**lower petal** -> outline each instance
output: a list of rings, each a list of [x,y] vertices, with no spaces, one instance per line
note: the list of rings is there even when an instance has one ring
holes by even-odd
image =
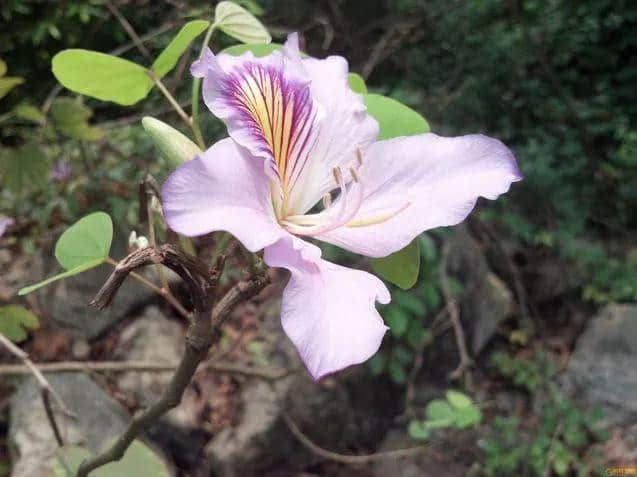
[[[234,235],[249,251],[257,251],[275,242],[281,237],[287,235],[276,221],[270,200],[269,181],[263,169],[261,162],[236,145],[232,139],[224,139],[215,144],[199,157],[187,162],[171,174],[163,185],[162,196],[164,213],[166,222],[171,229],[186,236],[196,236],[224,229]]]
[[[375,307],[375,301],[385,304],[390,301],[389,291],[381,281],[369,273],[340,266],[320,259],[320,251],[317,247],[292,236],[288,236],[265,249],[264,259],[269,266],[287,268],[292,274],[284,291],[281,314],[283,328],[298,349],[300,355],[315,380],[352,365],[364,362],[376,353],[387,329]]]

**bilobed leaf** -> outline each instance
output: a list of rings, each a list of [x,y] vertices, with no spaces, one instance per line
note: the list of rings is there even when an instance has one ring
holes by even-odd
[[[45,280],[23,288],[19,290],[18,295],[21,296],[31,293],[53,282],[79,274],[96,267],[104,263],[106,259],[98,259],[87,262],[72,269],[49,278]]]
[[[217,6],[215,12],[215,25],[221,30],[230,36],[246,44],[253,43],[271,43],[271,37],[266,29],[257,18],[241,6],[229,1],[222,1]]]
[[[98,260],[104,261],[109,255],[113,232],[112,221],[108,214],[101,212],[96,212],[82,218],[66,230],[58,240],[55,249],[55,256],[62,267],[66,270],[70,270],[90,262]]]
[[[13,113],[19,118],[36,123],[41,124],[45,123],[45,117],[39,108],[36,107],[27,103],[22,103],[13,108]]]
[[[24,82],[24,79],[20,77],[0,77],[0,99],[7,95],[13,88]]]
[[[17,305],[7,305],[0,308],[0,332],[13,342],[21,342],[27,338],[27,331],[39,328],[39,321],[36,316],[24,307]]]
[[[369,114],[375,118],[379,123],[380,127],[379,140],[425,133],[430,131],[428,123],[420,114],[407,106],[391,98],[376,94],[363,94],[364,100]]]
[[[410,289],[416,282],[418,277],[420,266],[420,249],[416,238],[407,247],[384,258],[376,258],[370,259],[371,266],[375,273],[384,279],[398,286],[403,289]]]
[[[244,44],[234,45],[225,49],[220,52],[222,53],[229,54],[235,56],[239,56],[248,51],[252,52],[255,57],[263,57],[268,55],[276,51],[280,51],[283,49],[283,45],[274,43],[270,43],[268,44]]]
[[[49,161],[45,150],[38,145],[35,141],[30,141],[18,148],[14,149],[4,149],[0,158],[0,171],[4,180],[2,186],[7,188],[16,194],[21,194],[23,190],[32,189],[40,189],[47,185],[49,178]]]
[[[53,104],[51,108],[51,117],[56,128],[63,134],[72,138],[86,140],[99,140],[104,135],[100,129],[90,126],[87,121],[93,114],[92,110],[83,104],[72,98],[58,98]]]
[[[356,93],[363,94],[367,93],[367,88],[364,80],[361,76],[356,73],[349,73],[348,78],[348,82],[351,89]]]
[[[158,77],[162,77],[174,68],[181,56],[195,38],[203,32],[211,24],[207,21],[203,20],[195,20],[187,23],[182,27],[178,33],[156,59],[152,65],[152,69]]]
[[[157,147],[170,168],[173,169],[187,161],[202,153],[201,149],[188,138],[180,132],[163,122],[154,118],[146,116],[142,120],[142,125]]]
[[[446,394],[447,401],[451,404],[451,406],[457,409],[462,408],[468,407],[472,406],[472,400],[466,395],[457,391],[452,390],[448,390]]]
[[[482,415],[480,410],[474,406],[471,405],[466,407],[462,407],[454,410],[454,424],[457,428],[461,428],[461,429],[473,426],[478,424],[481,420]]]
[[[409,422],[408,429],[408,433],[411,438],[418,440],[427,440],[430,436],[431,433],[429,428],[426,427],[422,421],[413,420]]]
[[[120,461],[113,462],[98,468],[91,472],[91,477],[170,477],[171,475],[165,463],[154,451],[140,441],[134,440]],[[67,446],[58,449],[52,460],[53,477],[68,477],[68,471],[71,470],[71,475],[75,475],[82,461],[90,456],[89,451],[82,447],[76,446]]]
[[[425,411],[427,418],[426,425],[430,428],[437,428],[449,426],[453,424],[455,417],[454,411],[446,401],[440,400],[432,400],[427,406]]]
[[[111,101],[123,105],[131,105],[146,97],[154,84],[147,74],[146,68],[127,60],[110,55],[94,51],[79,49],[66,49],[55,55],[52,61],[52,70],[55,76],[61,84],[72,91],[106,101]]]

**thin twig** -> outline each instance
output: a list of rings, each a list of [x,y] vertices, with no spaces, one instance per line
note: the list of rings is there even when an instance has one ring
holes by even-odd
[[[107,0],[106,6],[113,15],[119,22],[127,33],[131,38],[140,52],[148,59],[151,61],[152,57],[148,49],[144,45],[142,41],[132,26],[128,21],[113,3]]]
[[[64,444],[51,404],[50,398],[52,397],[64,414],[70,417],[75,416],[66,406],[59,395],[53,389],[50,384],[35,365],[30,359],[27,353],[17,346],[3,334],[0,332],[0,344],[5,347],[8,351],[22,361],[25,369],[34,376],[40,388],[41,397],[47,418],[56,440],[59,446],[63,446]]]
[[[177,273],[184,281],[191,295],[195,308],[194,320],[189,327],[186,337],[184,354],[170,382],[157,402],[132,419],[127,429],[105,452],[82,462],[77,473],[77,477],[87,477],[90,472],[106,464],[121,459],[129,446],[137,437],[167,412],[179,404],[185,390],[200,363],[205,359],[210,348],[221,337],[219,328],[237,304],[259,293],[268,283],[267,277],[261,276],[237,284],[226,293],[213,308],[217,282],[222,270],[217,269],[210,272],[206,266],[169,245],[165,245],[157,249],[148,248],[134,252],[120,262],[112,274],[92,302],[94,306],[103,307],[108,305],[127,276],[133,268],[159,262],[163,263]]]
[[[327,450],[319,446],[307,437],[294,422],[287,413],[283,412],[283,419],[293,435],[301,444],[313,453],[322,458],[349,465],[360,465],[384,459],[395,459],[422,454],[429,454],[437,458],[442,459],[440,455],[434,451],[427,444],[409,448],[387,451],[364,455],[346,455]]]
[[[175,363],[160,363],[133,360],[129,361],[66,361],[35,364],[43,374],[65,372],[161,372],[174,371],[179,365]],[[229,363],[216,363],[209,361],[201,364],[199,370],[211,370],[222,373],[236,374],[268,380],[279,380],[298,372],[303,368],[282,369],[259,367]],[[26,365],[18,364],[0,364],[0,374],[5,376],[30,374],[31,370]]]
[[[456,299],[452,295],[447,272],[447,266],[450,249],[449,244],[445,243],[442,248],[442,253],[440,267],[441,288],[445,299],[450,321],[452,323],[460,360],[459,364],[455,370],[450,373],[449,378],[454,380],[464,376],[467,382],[467,387],[470,387],[471,381],[470,367],[472,366],[472,360],[470,357],[466,343],[465,335],[460,318],[458,306]]]

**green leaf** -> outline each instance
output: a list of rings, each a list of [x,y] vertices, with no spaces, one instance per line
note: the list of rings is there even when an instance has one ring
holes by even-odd
[[[409,316],[402,310],[398,308],[394,307],[389,307],[384,314],[385,320],[387,324],[390,328],[392,333],[395,337],[399,338],[404,335],[409,323]]]
[[[27,338],[27,331],[39,328],[39,321],[36,316],[24,307],[17,305],[7,305],[0,308],[0,332],[13,342],[21,342]]]
[[[108,214],[101,212],[96,212],[82,218],[66,230],[58,240],[55,249],[55,256],[62,267],[67,271],[96,260],[105,260],[109,255],[113,232],[112,221]]]
[[[138,440],[134,440],[122,458],[118,461],[107,464],[91,472],[91,477],[111,477],[115,476],[126,477],[170,477],[171,475],[165,463],[153,450]],[[68,446],[58,449],[52,460],[53,477],[68,477],[68,470],[72,471],[70,475],[75,475],[79,466],[84,459],[90,457],[90,453],[85,448],[77,446]]]
[[[55,76],[61,84],[72,91],[106,101],[112,101],[121,105],[131,105],[146,97],[153,86],[153,82],[148,75],[146,68],[127,60],[99,52],[80,49],[66,49],[55,55],[52,61],[52,70]]]
[[[229,1],[222,1],[217,6],[215,12],[215,26],[230,36],[246,44],[253,43],[271,43],[271,37],[267,30],[257,18],[241,6]]]
[[[7,95],[13,88],[24,82],[24,79],[20,77],[2,77],[0,80],[0,99]]]
[[[407,379],[407,374],[403,365],[398,361],[393,359],[388,362],[388,371],[391,378],[395,383],[400,384],[404,384]]]
[[[432,400],[427,406],[425,412],[428,419],[425,424],[430,428],[434,428],[447,427],[453,424],[455,419],[455,414],[453,410],[446,401],[440,400]]]
[[[46,151],[35,142],[31,141],[26,143],[20,147],[15,149],[6,149],[2,151],[2,157],[0,157],[0,171],[3,177],[3,185],[13,192],[18,195],[28,189],[40,189],[44,187],[48,184],[50,172],[50,166]]]
[[[162,77],[174,68],[179,59],[194,39],[209,27],[210,22],[203,20],[195,20],[187,23],[182,27],[178,33],[156,59],[152,65],[152,69],[158,77]]]
[[[348,82],[351,89],[355,92],[361,94],[367,94],[367,88],[364,80],[361,76],[356,73],[349,73],[348,78]]]
[[[27,103],[21,103],[14,108],[13,113],[19,118],[39,124],[43,124],[45,121],[45,117],[39,108],[36,107]]]
[[[79,274],[96,267],[104,263],[106,259],[105,258],[101,258],[90,261],[64,272],[37,283],[23,288],[19,290],[18,295],[21,296],[28,294],[56,281]]]
[[[447,401],[455,408],[460,408],[469,407],[473,405],[471,399],[466,395],[457,391],[452,390],[448,390],[446,394]]]
[[[430,131],[428,123],[420,114],[407,106],[391,98],[376,94],[363,94],[364,100],[369,114],[379,122],[380,128],[379,140],[425,133]]]
[[[6,74],[7,70],[7,66],[5,62],[1,59],[0,60],[0,77],[4,76]]]
[[[50,112],[53,123],[58,131],[68,137],[78,139],[92,141],[102,139],[103,133],[100,129],[90,126],[87,121],[92,117],[93,113],[91,109],[75,99],[62,97],[57,99],[53,104]]]
[[[146,116],[142,120],[142,125],[153,141],[170,168],[173,169],[181,165],[187,161],[202,153],[201,149],[188,138],[180,132],[163,122],[154,118]]]
[[[393,357],[400,362],[405,365],[409,364],[413,361],[414,357],[413,353],[407,348],[400,346],[398,346],[393,349]]]
[[[252,52],[255,57],[263,57],[269,55],[275,51],[280,51],[283,49],[283,45],[274,43],[267,44],[244,44],[234,45],[223,50],[220,52],[227,54],[235,56],[239,56],[249,51]]]
[[[463,407],[456,409],[455,408],[454,423],[456,427],[462,429],[476,425],[481,421],[481,411],[473,405],[467,407]]]
[[[383,371],[385,367],[385,358],[382,352],[378,352],[370,359],[369,364],[371,371],[372,375],[376,376],[380,375]]]
[[[407,430],[410,437],[417,440],[427,440],[431,434],[430,429],[426,427],[422,421],[413,420],[409,422]]]
[[[407,247],[384,258],[374,258],[370,259],[371,266],[375,273],[384,279],[398,286],[403,289],[410,289],[416,282],[418,277],[420,266],[420,252],[417,240],[415,238]]]

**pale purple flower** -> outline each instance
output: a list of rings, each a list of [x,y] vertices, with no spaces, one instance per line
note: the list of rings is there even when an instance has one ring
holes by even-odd
[[[51,174],[54,180],[58,181],[62,181],[69,177],[72,171],[72,167],[70,163],[62,161],[57,161],[51,170]]]
[[[4,234],[7,228],[15,222],[12,218],[0,215],[0,238]]]
[[[289,37],[283,51],[258,59],[249,52],[237,57],[208,52],[190,68],[194,76],[203,78],[203,98],[211,111],[226,122],[231,137],[218,142],[199,157],[184,164],[169,177],[163,187],[164,211],[167,224],[174,230],[190,237],[224,229],[234,235],[251,251],[263,250],[266,264],[291,270],[291,278],[282,296],[282,324],[315,379],[370,358],[378,349],[387,328],[375,307],[375,302],[388,303],[391,296],[382,281],[367,272],[350,269],[322,260],[320,248],[298,237],[315,238],[370,257],[384,257],[403,248],[426,229],[457,224],[470,213],[479,195],[494,200],[521,177],[512,153],[499,141],[479,134],[445,139],[432,133],[377,142],[378,124],[366,111],[361,97],[348,87],[348,65],[342,57],[332,56],[322,60],[300,57],[296,33]],[[324,208],[319,212],[310,212],[322,199]]]

